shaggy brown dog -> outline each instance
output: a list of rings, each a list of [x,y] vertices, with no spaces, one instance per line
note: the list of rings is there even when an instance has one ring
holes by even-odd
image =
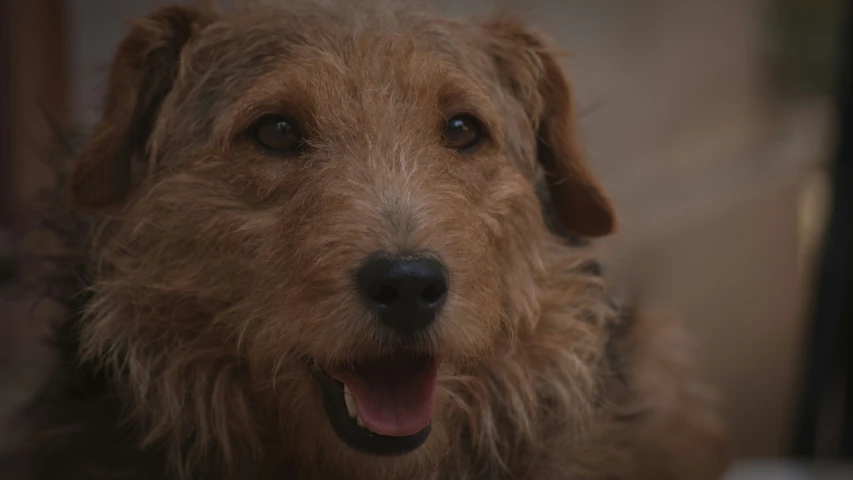
[[[570,90],[546,38],[507,14],[458,21],[404,2],[308,2],[220,13],[173,7],[160,9],[138,22],[119,46],[111,71],[104,118],[72,167],[71,190],[76,205],[100,218],[88,244],[91,283],[81,316],[68,319],[61,332],[65,369],[38,403],[42,435],[33,454],[42,479],[143,479],[714,479],[722,473],[726,454],[720,431],[676,351],[683,345],[674,327],[619,313],[586,250],[568,238],[605,236],[615,228],[612,206],[585,164],[575,138]]]

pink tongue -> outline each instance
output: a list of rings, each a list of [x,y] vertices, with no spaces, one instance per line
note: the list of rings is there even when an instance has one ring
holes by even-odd
[[[355,400],[359,416],[366,428],[377,434],[396,437],[413,435],[426,427],[432,419],[434,406],[434,392],[436,381],[436,367],[434,363],[425,359],[407,358],[389,358],[384,360],[362,365],[353,370],[338,372],[335,377],[347,385]]]

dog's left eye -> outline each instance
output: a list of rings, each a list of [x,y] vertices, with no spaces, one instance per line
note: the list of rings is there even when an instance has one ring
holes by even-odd
[[[448,120],[445,126],[443,137],[444,137],[445,145],[462,153],[465,153],[470,151],[481,143],[484,137],[483,129],[479,120],[470,115],[459,115]]]
[[[251,134],[256,142],[265,148],[275,153],[288,156],[295,156],[301,154],[304,144],[304,139],[294,122],[286,118],[278,116],[270,115],[262,118],[254,124],[251,130]]]

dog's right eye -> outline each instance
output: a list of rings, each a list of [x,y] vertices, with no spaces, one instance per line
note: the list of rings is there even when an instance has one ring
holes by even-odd
[[[468,153],[480,144],[484,137],[483,127],[480,121],[472,115],[459,115],[450,119],[446,124],[444,128],[444,137],[445,145],[461,153]]]
[[[300,155],[304,146],[304,139],[294,122],[284,117],[271,115],[263,117],[255,123],[251,130],[252,135],[255,141],[264,148],[277,154],[288,156],[293,156]]]

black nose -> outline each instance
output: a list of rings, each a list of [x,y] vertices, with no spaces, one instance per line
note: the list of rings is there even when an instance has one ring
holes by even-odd
[[[374,256],[364,264],[358,273],[358,287],[369,304],[377,310],[380,321],[399,332],[405,334],[411,334],[430,325],[445,300],[447,291],[447,271],[443,264],[433,258],[421,257]]]

